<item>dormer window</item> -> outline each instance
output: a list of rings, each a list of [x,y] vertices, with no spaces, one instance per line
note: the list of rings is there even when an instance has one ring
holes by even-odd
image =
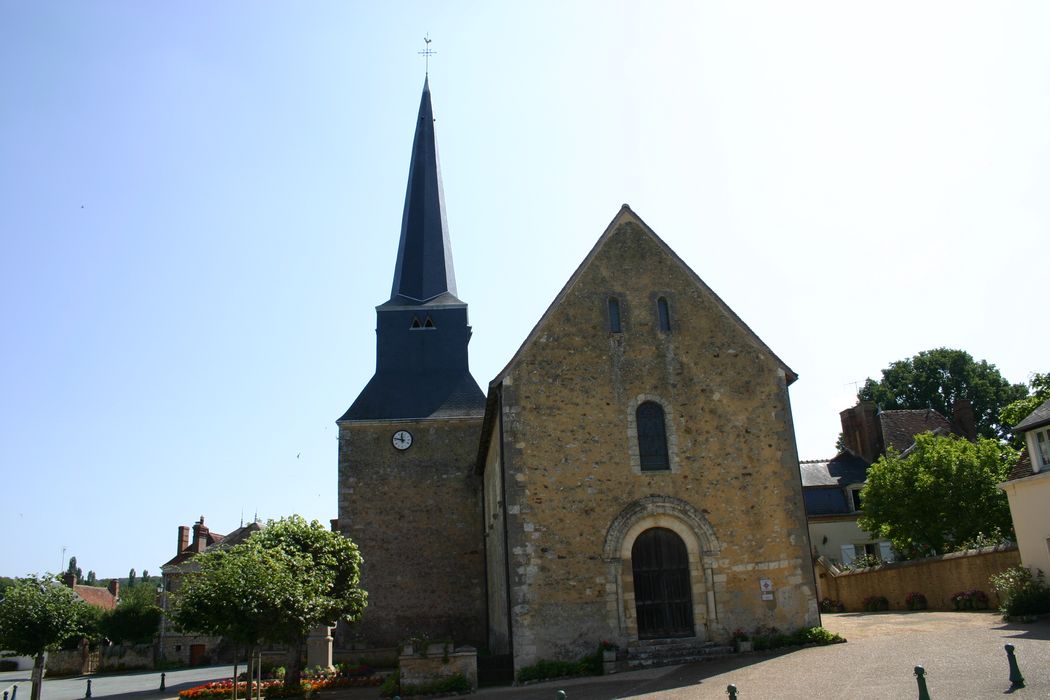
[[[434,328],[436,327],[432,320],[432,318],[428,315],[423,326],[425,328]]]
[[[422,326],[418,318],[419,317],[414,317],[411,324],[410,328],[413,329],[420,329]]]
[[[1038,465],[1041,471],[1050,467],[1050,428],[1045,428],[1035,432],[1035,440],[1036,448],[1035,452],[1032,456],[1033,465]]]
[[[621,333],[621,321],[620,304],[617,297],[609,297],[607,302],[608,312],[609,332],[614,333]]]
[[[658,297],[657,302],[658,322],[660,331],[666,333],[671,331],[668,300],[664,297]]]
[[[850,504],[854,512],[862,512],[861,495],[862,486],[853,486],[855,487],[850,487],[848,491],[850,499]]]

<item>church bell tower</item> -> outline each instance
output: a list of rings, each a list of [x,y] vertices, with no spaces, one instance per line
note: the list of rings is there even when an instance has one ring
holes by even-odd
[[[472,471],[486,398],[469,371],[467,348],[471,334],[466,305],[457,295],[435,134],[429,79],[425,80],[415,130],[401,230],[390,298],[377,307],[375,374],[339,421],[339,530],[357,542],[363,556],[362,584],[369,594],[368,608],[350,633],[375,645],[395,645],[409,636],[422,633],[452,637],[458,643],[483,642],[485,618],[479,490]]]

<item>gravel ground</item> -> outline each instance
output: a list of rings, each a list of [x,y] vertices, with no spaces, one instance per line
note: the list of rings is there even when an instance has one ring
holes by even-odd
[[[933,700],[962,700],[998,697],[1008,693],[1020,698],[1050,698],[1050,618],[1031,623],[1003,623],[996,613],[917,612],[913,613],[844,613],[823,615],[823,625],[847,638],[848,643],[779,653],[737,655],[694,664],[538,684],[519,688],[487,688],[472,696],[497,700],[554,700],[557,690],[565,690],[568,700],[607,700],[617,698],[635,698],[648,700],[725,699],[728,684],[737,685],[739,699],[881,700],[918,697],[914,668],[918,664],[926,668],[929,693]],[[201,682],[230,675],[227,666],[168,673],[167,693],[157,692],[158,673],[97,677],[93,682],[93,696],[142,700],[167,700],[176,698],[177,690]],[[42,700],[76,700],[83,697],[85,678],[46,681]],[[1007,659],[1003,645],[1012,643],[1027,686],[1011,692]],[[327,700],[365,700],[379,697],[376,687],[324,693]],[[28,672],[0,673],[0,689],[8,686],[16,676],[28,678]],[[28,682],[18,692],[19,700],[29,700]]]

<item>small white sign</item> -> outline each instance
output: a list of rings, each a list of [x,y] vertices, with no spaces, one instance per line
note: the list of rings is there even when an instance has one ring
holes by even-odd
[[[766,578],[762,578],[760,581],[760,587],[761,591],[765,594],[771,593],[773,590],[773,585],[771,579]]]
[[[762,593],[762,597],[761,595],[762,600],[773,600],[774,597],[772,593]]]

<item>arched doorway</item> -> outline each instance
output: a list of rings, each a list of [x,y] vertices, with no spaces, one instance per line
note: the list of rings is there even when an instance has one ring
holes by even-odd
[[[693,611],[688,554],[684,541],[672,530],[660,527],[654,527],[643,532],[634,542],[631,554],[638,633],[639,639],[694,636]]]

